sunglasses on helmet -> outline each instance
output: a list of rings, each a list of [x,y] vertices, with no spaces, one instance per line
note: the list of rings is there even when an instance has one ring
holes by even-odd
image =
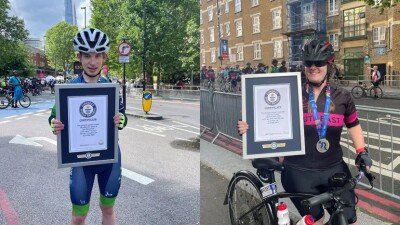
[[[305,61],[304,64],[306,67],[312,67],[310,66],[315,65],[317,67],[322,67],[328,64],[327,63],[326,61]]]

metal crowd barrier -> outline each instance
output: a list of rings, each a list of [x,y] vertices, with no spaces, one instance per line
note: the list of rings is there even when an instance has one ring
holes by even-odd
[[[383,194],[400,200],[400,112],[395,110],[382,112],[382,109],[370,107],[357,106],[358,111],[361,116],[359,117],[360,123],[363,129],[366,146],[369,150],[373,163],[371,170],[375,175],[376,179],[374,189]],[[218,135],[222,134],[238,140],[242,140],[237,131],[236,123],[241,117],[241,95],[218,92],[212,92],[205,90],[201,90],[200,100],[201,102],[200,120],[201,126],[212,131]],[[353,144],[349,136],[348,130],[344,127],[341,139],[341,144],[344,151],[344,160],[350,165],[354,165],[355,151]]]

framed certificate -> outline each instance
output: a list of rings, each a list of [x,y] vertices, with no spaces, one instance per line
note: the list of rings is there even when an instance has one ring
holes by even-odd
[[[243,135],[243,159],[249,159],[271,157],[299,155],[304,155],[305,151],[303,115],[301,85],[301,76],[299,72],[291,72],[287,73],[255,74],[242,76],[242,120],[247,122],[249,126],[247,133]]]
[[[98,83],[94,84],[65,84],[55,85],[56,101],[56,118],[64,124],[64,128],[57,137],[58,168],[114,163],[118,161],[118,131],[114,124],[113,118],[118,111],[119,101],[119,85],[110,83]]]

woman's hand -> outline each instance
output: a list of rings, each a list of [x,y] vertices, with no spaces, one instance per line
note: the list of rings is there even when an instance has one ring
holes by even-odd
[[[54,119],[51,120],[51,127],[53,134],[57,135],[58,134],[64,129],[64,124],[60,121],[54,118]]]
[[[246,133],[249,128],[248,124],[244,121],[238,121],[237,126],[239,134],[241,135],[245,133]]]

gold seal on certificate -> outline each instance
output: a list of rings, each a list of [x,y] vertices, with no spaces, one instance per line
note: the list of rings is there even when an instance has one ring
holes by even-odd
[[[328,151],[329,149],[329,147],[330,145],[328,140],[324,138],[325,139],[321,139],[317,142],[316,147],[316,148],[320,153],[324,153]]]

